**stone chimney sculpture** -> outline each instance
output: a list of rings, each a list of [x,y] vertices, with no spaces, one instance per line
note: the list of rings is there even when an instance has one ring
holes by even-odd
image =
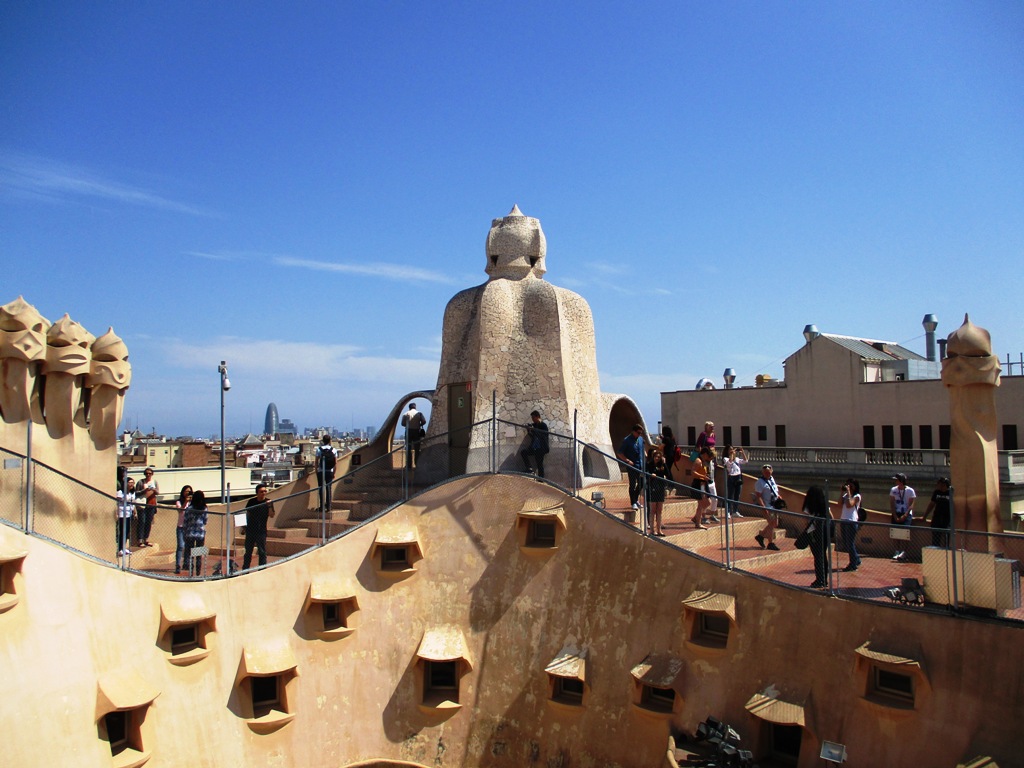
[[[992,353],[990,333],[974,325],[965,314],[964,324],[947,338],[947,356],[942,362],[942,381],[949,391],[951,427],[950,450],[951,478],[954,491],[954,524],[957,528],[975,531],[1002,532],[1000,509],[997,445],[997,420],[995,408],[995,387],[999,386],[1001,369],[998,359]],[[987,537],[967,537],[964,548],[981,551],[988,551]]]
[[[130,382],[131,374],[127,348],[122,339],[110,329],[93,343],[90,373],[85,379],[90,391],[89,410],[89,432],[97,449],[102,450],[114,445],[117,439],[117,428],[122,416],[124,397]]]
[[[20,296],[15,300],[0,307],[0,369],[2,376],[0,391],[0,415],[7,424],[17,424],[31,420],[39,424],[43,424],[42,409],[39,400],[37,369],[46,358],[47,350],[46,333],[51,323]]]
[[[15,456],[32,456],[37,477],[52,468],[103,492],[99,494],[83,491],[72,498],[57,496],[40,508],[48,511],[34,519],[38,530],[46,530],[47,524],[59,524],[62,535],[70,535],[70,526],[81,525],[86,532],[93,517],[107,521],[111,513],[108,494],[113,492],[117,454],[117,429],[131,376],[127,346],[111,329],[98,339],[66,314],[53,325],[21,297],[0,307],[0,448]],[[0,503],[20,504],[3,496],[8,489],[0,484]],[[40,495],[50,493],[45,481],[36,490]],[[93,541],[87,534],[81,541]]]
[[[628,398],[600,393],[594,327],[590,306],[580,295],[545,281],[547,241],[538,219],[525,216],[516,205],[507,216],[493,220],[486,239],[486,283],[459,292],[449,302],[444,313],[441,361],[424,452],[416,472],[424,478],[488,470],[492,458],[488,449],[490,424],[478,426],[492,417],[492,402],[498,418],[508,423],[499,427],[497,461],[500,468],[525,471],[518,453],[532,410],[538,410],[551,431],[550,454],[545,462],[548,478],[569,485],[574,478],[608,478],[615,468],[596,452],[573,451],[571,438],[575,424],[579,441],[593,445],[613,455],[612,441],[627,434],[633,423],[642,420],[638,410]],[[450,449],[430,456],[430,438],[450,432]],[[609,425],[613,406],[620,415],[612,429]]]

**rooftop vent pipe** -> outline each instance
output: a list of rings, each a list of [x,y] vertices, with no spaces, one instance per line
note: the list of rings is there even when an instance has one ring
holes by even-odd
[[[723,378],[725,383],[725,389],[732,389],[736,378],[736,373],[734,369],[730,367],[725,369],[723,374]]]
[[[805,326],[803,331],[803,335],[805,339],[808,343],[820,335],[820,333],[815,324],[809,324]]]
[[[925,330],[926,344],[926,357],[928,361],[936,362],[936,340],[935,333],[938,323],[937,317],[933,314],[928,314],[923,317],[922,324]]]

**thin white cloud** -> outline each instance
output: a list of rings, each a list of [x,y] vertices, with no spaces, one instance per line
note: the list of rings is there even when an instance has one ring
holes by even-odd
[[[412,359],[361,355],[362,348],[353,345],[265,340],[226,337],[199,344],[171,341],[164,347],[173,367],[184,369],[215,368],[221,359],[228,361],[229,374],[254,374],[265,380],[320,381],[324,380],[370,382],[435,381],[439,362],[435,359]]]
[[[422,345],[416,348],[416,351],[426,356],[439,359],[442,351],[443,342],[441,335],[435,335],[430,341],[429,345]]]
[[[627,270],[621,265],[616,263],[602,262],[591,262],[586,265],[595,272],[605,276],[617,276],[627,274]]]
[[[17,194],[42,198],[53,201],[98,199],[142,207],[165,210],[197,216],[213,216],[211,212],[166,198],[154,192],[107,179],[86,169],[41,158],[20,155],[0,154],[0,187]]]
[[[245,256],[239,253],[216,253],[197,251],[186,251],[184,254],[213,261],[235,261],[242,260]]]
[[[450,275],[410,266],[377,262],[373,263],[357,264],[330,262],[281,256],[273,258],[273,262],[279,266],[348,274],[355,274],[405,282],[427,282],[445,284],[455,284],[455,280]]]

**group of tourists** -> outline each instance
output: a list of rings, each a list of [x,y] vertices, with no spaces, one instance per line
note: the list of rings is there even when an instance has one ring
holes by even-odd
[[[120,467],[118,471],[119,487],[117,491],[116,536],[118,558],[131,555],[130,547],[133,543],[141,548],[154,546],[149,540],[154,518],[158,510],[157,501],[159,490],[154,469],[150,467],[144,471],[144,479],[137,483]],[[197,549],[205,546],[206,533],[209,511],[204,491],[195,489],[186,484],[181,489],[175,504],[177,515],[176,525],[175,574],[180,574],[186,569],[193,575],[203,573],[203,555],[196,555]],[[250,568],[253,551],[257,552],[259,566],[267,565],[267,532],[269,519],[275,515],[274,503],[268,499],[268,487],[261,482],[255,489],[255,496],[246,503],[245,542],[243,569]]]
[[[646,525],[653,536],[664,536],[663,510],[666,497],[674,484],[680,494],[685,487],[688,495],[697,502],[695,513],[690,520],[696,529],[707,529],[710,524],[719,523],[719,501],[724,502],[726,518],[741,518],[740,503],[748,455],[745,448],[727,445],[722,458],[718,458],[714,423],[707,421],[691,452],[690,481],[686,486],[679,485],[674,476],[683,453],[670,427],[663,427],[659,443],[646,445],[643,425],[636,424],[620,444],[616,454],[626,470],[629,483],[629,504],[634,511],[643,509],[643,489],[647,486]],[[832,539],[839,539],[850,558],[843,572],[855,572],[862,564],[856,541],[861,524],[867,520],[858,480],[849,477],[841,486],[838,520],[834,525],[826,492],[819,486],[810,487],[804,497],[803,513],[810,517],[806,529],[806,544],[814,558],[815,579],[811,587],[826,587],[828,549]],[[760,549],[779,551],[775,541],[781,511],[787,507],[774,476],[773,466],[765,463],[754,486],[751,501],[760,508],[765,522],[754,538]],[[903,473],[893,475],[894,484],[889,492],[891,536],[895,544],[892,560],[899,562],[907,561],[908,528],[913,523],[916,494]],[[939,479],[922,519],[931,524],[933,546],[948,547],[951,520],[951,490],[949,478]],[[724,468],[726,480],[725,498],[720,498],[715,482],[715,472]]]

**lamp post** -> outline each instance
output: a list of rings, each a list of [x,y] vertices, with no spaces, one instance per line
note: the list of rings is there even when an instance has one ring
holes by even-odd
[[[225,440],[225,403],[224,394],[230,389],[231,385],[227,373],[226,361],[221,361],[218,367],[218,371],[220,375],[220,418],[221,436],[220,455],[221,477],[221,503],[225,502],[226,492]]]

